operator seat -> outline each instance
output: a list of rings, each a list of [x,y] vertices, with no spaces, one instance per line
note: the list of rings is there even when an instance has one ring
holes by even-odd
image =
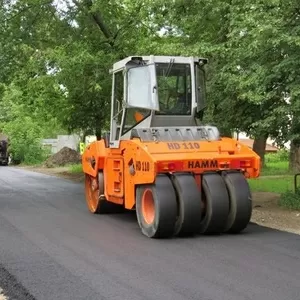
[[[178,96],[178,100],[174,107],[172,109],[172,114],[189,114],[191,111],[191,93],[188,93],[187,97],[186,98],[185,94],[181,94]]]

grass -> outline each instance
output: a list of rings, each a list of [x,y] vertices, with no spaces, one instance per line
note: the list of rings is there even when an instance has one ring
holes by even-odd
[[[261,176],[269,176],[286,175],[290,175],[291,173],[288,168],[289,163],[287,162],[289,161],[279,161],[277,162],[268,162],[266,163],[266,167],[263,168],[261,172]]]
[[[286,207],[284,208],[300,210],[300,189],[296,190],[296,193],[291,191],[286,192],[282,194],[279,200],[279,206]]]
[[[265,155],[265,162],[266,166],[261,170],[261,176],[290,175],[292,174],[289,170],[289,156],[287,151],[280,151],[277,153],[269,153]]]
[[[280,194],[280,198],[278,204],[282,207],[290,209],[295,209],[300,210],[300,190],[294,191],[294,178],[293,174],[289,171],[288,166],[288,156],[286,152],[281,152],[274,154],[266,154],[266,167],[262,170],[260,178],[254,179],[250,179],[248,180],[251,190],[255,192],[272,192]],[[300,187],[300,183],[298,179],[298,183]]]
[[[295,193],[294,186],[294,176],[290,175],[281,175],[275,174],[278,176],[262,176],[256,179],[249,179],[248,181],[252,192],[271,192],[280,194],[280,198],[278,204],[282,207],[290,209],[300,210],[300,192],[299,188]],[[300,187],[300,183],[298,179],[298,184]]]
[[[279,177],[273,177],[275,178],[269,177],[264,178],[263,176],[259,178],[255,179],[250,179],[248,180],[251,190],[255,192],[267,192],[282,193],[293,190],[293,176],[284,175]]]
[[[266,154],[265,158],[266,166],[261,170],[261,174],[259,178],[255,179],[251,179],[248,181],[252,191],[259,192],[264,192],[285,193],[293,190],[294,186],[293,185],[293,176],[289,170],[288,153],[286,152],[280,152],[275,154]]]
[[[74,174],[78,174],[83,172],[82,165],[83,164],[71,164],[73,165],[69,165],[68,168],[70,173]]]

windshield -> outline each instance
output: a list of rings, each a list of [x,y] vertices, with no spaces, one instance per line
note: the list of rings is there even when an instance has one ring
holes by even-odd
[[[176,64],[171,62],[169,63],[156,63],[156,70],[158,89],[158,95],[160,110],[155,112],[156,114],[171,115],[191,115],[191,73],[190,64]]]

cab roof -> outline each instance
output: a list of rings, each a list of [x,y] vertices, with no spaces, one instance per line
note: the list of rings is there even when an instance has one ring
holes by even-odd
[[[202,61],[205,65],[207,62],[207,58],[189,56],[191,57],[179,56],[158,56],[150,55],[148,56],[129,56],[113,64],[113,69],[109,71],[111,72],[115,72],[122,69],[130,62],[134,62],[143,61],[147,63],[168,63],[171,61],[175,63],[189,63]]]

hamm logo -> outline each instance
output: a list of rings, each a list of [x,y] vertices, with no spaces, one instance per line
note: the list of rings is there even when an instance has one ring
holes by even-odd
[[[188,168],[191,169],[197,169],[214,168],[218,168],[218,161],[216,160],[203,160],[201,161],[188,161]]]

